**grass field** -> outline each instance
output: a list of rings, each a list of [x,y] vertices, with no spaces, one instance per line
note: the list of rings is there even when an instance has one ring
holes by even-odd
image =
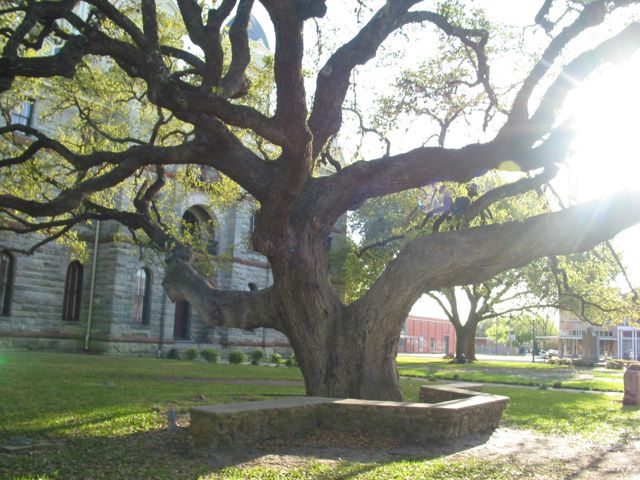
[[[447,360],[441,359],[399,356],[398,363],[400,374],[406,376],[426,379],[431,381],[442,380],[460,380],[478,382],[533,386],[617,392],[623,392],[622,372],[615,370],[570,367],[540,363],[521,363],[517,362],[481,361],[468,364],[454,364]]]
[[[186,435],[166,432],[166,411],[172,407],[183,413],[192,405],[245,401],[305,394],[298,368],[224,365],[185,361],[27,352],[13,352],[0,355],[0,445],[18,436],[47,441],[51,445],[21,454],[0,453],[0,478],[19,479],[198,479],[255,479],[430,478],[436,479],[453,478],[528,478],[529,471],[519,464],[502,459],[440,458],[417,460],[401,459],[383,464],[343,462],[331,465],[315,460],[290,468],[266,467],[242,468],[231,466],[222,470],[211,467],[211,457],[189,447]],[[487,387],[487,391],[509,396],[511,400],[503,419],[506,425],[518,428],[531,428],[549,435],[578,434],[590,439],[609,436],[640,436],[640,409],[620,407],[620,396],[505,387]],[[402,380],[407,399],[416,400],[420,381]]]

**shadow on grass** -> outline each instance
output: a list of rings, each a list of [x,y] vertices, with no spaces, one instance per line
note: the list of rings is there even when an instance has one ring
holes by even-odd
[[[180,426],[172,432],[159,429],[119,436],[95,436],[84,434],[70,436],[40,435],[50,442],[50,446],[12,454],[0,453],[0,478],[93,479],[149,478],[158,479],[236,478],[303,478],[322,480],[350,478],[373,470],[381,466],[406,460],[424,461],[462,451],[485,443],[491,435],[470,437],[463,442],[424,447],[397,444],[383,439],[337,432],[317,431],[303,438],[279,439],[252,445],[244,445],[240,448],[211,451],[195,449],[191,445],[184,415]],[[304,477],[295,476],[295,469],[304,469]],[[287,471],[294,471],[290,477]]]
[[[627,470],[633,469],[636,459],[636,452],[633,447],[629,448],[629,444],[632,439],[629,435],[622,435],[618,441],[597,453],[598,454],[591,455],[586,464],[567,477],[567,480],[580,478],[584,473],[601,471],[605,468],[608,475],[614,473],[621,476],[618,478],[627,478],[625,474]],[[612,461],[611,457],[615,457]]]

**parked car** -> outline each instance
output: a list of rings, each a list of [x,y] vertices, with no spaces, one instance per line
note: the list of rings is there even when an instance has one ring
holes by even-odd
[[[558,357],[558,352],[557,350],[553,350],[549,349],[551,350],[542,351],[540,352],[540,356],[545,359],[548,359],[554,357]]]

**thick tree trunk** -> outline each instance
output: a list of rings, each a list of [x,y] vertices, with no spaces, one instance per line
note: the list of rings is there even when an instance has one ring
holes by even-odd
[[[467,361],[471,362],[477,360],[476,356],[475,341],[476,332],[476,328],[473,328],[466,337],[466,342],[464,348],[465,355],[467,359]]]
[[[214,289],[186,263],[188,256],[181,257],[177,250],[168,264],[164,285],[167,292],[173,300],[187,299],[200,313],[203,319],[211,324],[240,328],[268,327],[277,329],[287,335],[304,376],[307,395],[319,396],[387,400],[403,400],[395,362],[401,329],[413,301],[409,300],[391,312],[383,307],[390,303],[387,297],[380,297],[368,304],[366,310],[345,306],[330,284],[328,273],[327,243],[325,238],[316,238],[315,242],[297,242],[285,249],[282,254],[269,257],[275,281],[271,288],[254,292],[223,292]],[[291,235],[288,239],[304,237]],[[284,241],[272,243],[278,246]]]
[[[289,254],[283,257],[271,259],[274,275],[274,287],[280,309],[284,333],[288,336],[305,379],[307,395],[346,398],[356,398],[386,400],[403,400],[395,362],[400,332],[410,306],[404,311],[399,310],[392,315],[388,315],[376,304],[364,313],[360,310],[345,306],[330,284],[327,270],[328,264],[326,239],[316,239],[310,242],[301,241],[295,245],[295,255]],[[386,303],[382,297],[379,304]],[[306,237],[298,234],[298,239]]]
[[[456,329],[456,340],[455,363],[466,363],[467,361],[465,350],[467,344],[466,337],[465,328]]]
[[[376,336],[364,338],[362,332],[353,325],[359,322],[345,322],[344,318],[333,320],[334,325],[327,329],[328,334],[324,338],[307,336],[303,339],[298,338],[292,341],[305,381],[307,395],[346,398],[356,398],[399,401],[403,399],[396,368],[395,358],[397,351],[397,339],[383,339]]]
[[[464,325],[454,325],[456,332],[456,354],[455,361],[458,363],[463,363],[476,361],[475,348],[475,339],[478,321],[469,317]]]

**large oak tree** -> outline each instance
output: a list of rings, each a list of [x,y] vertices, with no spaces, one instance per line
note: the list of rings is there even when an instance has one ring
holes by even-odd
[[[210,324],[242,328],[271,327],[286,333],[295,351],[310,395],[400,400],[401,396],[395,365],[395,350],[408,310],[423,292],[458,285],[476,283],[540,257],[586,250],[640,220],[640,193],[623,192],[606,199],[517,221],[415,237],[392,259],[366,294],[346,305],[329,282],[327,239],[336,220],[368,199],[444,181],[466,182],[490,170],[516,165],[524,172],[552,172],[566,156],[572,139],[571,122],[558,117],[567,94],[599,67],[628,59],[640,43],[640,23],[624,22],[607,27],[607,19],[616,11],[635,7],[633,0],[543,1],[533,27],[546,32],[546,45],[523,78],[513,78],[516,90],[505,105],[493,89],[490,68],[490,34],[483,25],[464,23],[457,14],[459,2],[444,2],[441,8],[416,0],[389,0],[373,10],[354,0],[355,15],[347,21],[360,29],[316,68],[313,96],[307,94],[304,35],[306,23],[316,21],[321,33],[328,8],[324,0],[262,0],[275,30],[273,105],[254,106],[242,99],[251,94],[250,47],[246,33],[254,0],[156,2],[152,0],[128,1],[88,0],[89,16],[79,15],[75,0],[46,1],[18,0],[0,3],[0,90],[4,99],[56,90],[64,97],[78,78],[115,93],[113,103],[101,109],[81,103],[92,92],[80,90],[60,111],[75,109],[84,127],[93,127],[93,134],[76,137],[18,123],[0,127],[5,143],[0,167],[3,183],[0,201],[3,228],[59,236],[83,222],[96,219],[119,221],[168,253],[165,288],[171,299],[187,299]],[[407,34],[406,47],[431,41],[434,31],[465,51],[473,77],[454,80],[482,89],[486,97],[486,118],[501,123],[490,140],[454,149],[428,145],[348,164],[329,176],[315,176],[319,161],[333,162],[328,149],[343,125],[343,112],[356,68],[371,62],[399,30]],[[215,168],[251,195],[260,205],[252,245],[270,260],[274,286],[257,292],[220,291],[192,266],[193,250],[174,236],[155,206],[165,187],[168,165],[201,165]],[[147,116],[156,117],[143,137],[138,117],[106,114],[117,103],[141,105]],[[536,187],[528,177],[484,196],[485,203]],[[579,53],[573,47],[593,31],[606,33]],[[122,186],[133,191],[130,203],[113,201],[112,191]],[[136,124],[136,130],[113,129],[113,122]],[[30,188],[15,188],[16,182],[37,179]],[[225,27],[233,17],[226,48]]]

